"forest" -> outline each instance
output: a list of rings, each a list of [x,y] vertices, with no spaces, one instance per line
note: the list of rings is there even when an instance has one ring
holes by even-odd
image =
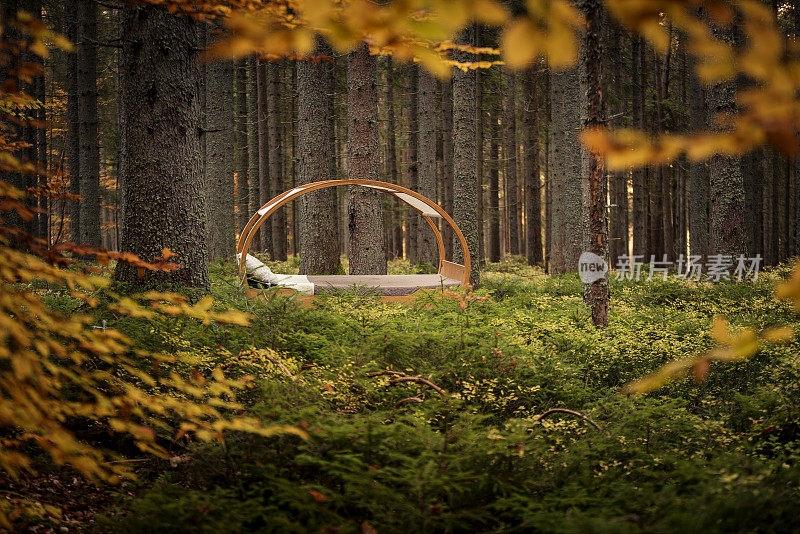
[[[355,532],[800,532],[800,129],[800,3],[769,0],[0,0],[0,532]]]

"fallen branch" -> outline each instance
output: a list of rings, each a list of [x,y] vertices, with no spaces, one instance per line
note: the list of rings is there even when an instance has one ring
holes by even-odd
[[[554,408],[550,409],[535,417],[536,420],[541,420],[550,415],[554,413],[564,413],[577,416],[581,418],[595,427],[599,431],[604,432],[603,428],[596,422],[585,415],[579,412],[567,409],[561,408]]]
[[[449,395],[443,389],[426,379],[418,377],[407,377],[403,376],[403,377],[396,378],[389,381],[388,385],[395,385],[400,383],[411,382],[428,386],[433,389],[443,397],[447,397]]]
[[[421,403],[424,401],[420,397],[412,396],[413,397],[409,397],[401,399],[395,403],[395,407],[398,407],[404,404],[413,403]]]

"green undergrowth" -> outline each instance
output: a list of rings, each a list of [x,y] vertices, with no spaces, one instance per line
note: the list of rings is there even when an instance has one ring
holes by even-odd
[[[295,436],[264,438],[231,433],[218,445],[172,444],[173,460],[152,460],[142,465],[135,495],[120,494],[115,510],[100,519],[98,530],[125,532],[369,532],[369,526],[380,532],[587,532],[786,531],[800,529],[800,519],[795,512],[800,494],[800,342],[768,347],[745,362],[714,366],[705,381],[680,380],[642,398],[620,394],[620,387],[674,359],[694,355],[713,346],[708,333],[712,318],[722,314],[736,326],[800,325],[789,307],[773,298],[774,285],[787,269],[763,274],[757,282],[712,284],[677,281],[612,282],[610,324],[607,334],[596,330],[582,301],[577,275],[550,276],[513,258],[484,268],[482,288],[459,299],[424,299],[413,305],[383,304],[374,296],[340,293],[318,299],[315,307],[302,307],[290,297],[247,300],[237,286],[234,266],[219,264],[212,272],[215,307],[245,310],[253,316],[249,327],[205,325],[184,318],[151,322],[102,314],[98,317],[150,349],[179,355],[183,372],[194,368],[203,376],[219,366],[230,376],[254,375],[254,386],[240,395],[248,411],[267,422],[299,425],[310,433],[308,441]],[[427,385],[413,382],[389,383],[396,375],[370,376],[388,370],[426,379],[446,392],[446,398]],[[542,420],[535,416],[555,407],[582,412],[600,428],[570,414],[553,413]],[[297,272],[297,260],[270,266],[277,272]],[[414,272],[407,263],[394,261],[390,273]],[[52,296],[53,302],[68,307],[67,297]]]

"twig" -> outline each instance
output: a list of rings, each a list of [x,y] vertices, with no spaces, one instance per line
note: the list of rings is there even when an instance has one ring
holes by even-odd
[[[535,417],[536,420],[541,420],[550,415],[554,413],[564,413],[577,416],[581,418],[595,427],[599,431],[604,432],[603,428],[596,422],[585,415],[579,412],[567,409],[561,408],[554,408],[550,409]]]
[[[405,377],[405,376],[390,380],[388,385],[395,385],[401,383],[407,382],[411,382],[429,386],[442,396],[447,397],[448,395],[443,389],[426,379],[418,377]]]
[[[422,403],[423,401],[424,400],[419,397],[414,396],[401,399],[395,403],[395,407],[401,406],[401,405],[409,403]]]

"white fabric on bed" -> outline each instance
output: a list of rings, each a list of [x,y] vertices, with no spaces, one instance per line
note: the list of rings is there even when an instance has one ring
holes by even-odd
[[[291,289],[306,295],[314,295],[314,284],[308,280],[307,276],[303,275],[283,275],[273,273],[269,268],[258,259],[248,254],[245,259],[245,268],[249,275],[262,282]],[[241,254],[237,254],[237,261],[241,262]]]

